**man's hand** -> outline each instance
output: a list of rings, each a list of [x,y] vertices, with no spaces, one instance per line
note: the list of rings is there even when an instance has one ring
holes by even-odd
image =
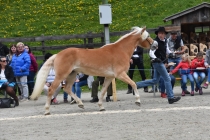
[[[133,59],[130,59],[130,63],[133,64]]]

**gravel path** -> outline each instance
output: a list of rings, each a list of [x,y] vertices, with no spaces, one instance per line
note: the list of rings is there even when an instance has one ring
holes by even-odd
[[[51,115],[47,116],[44,116],[44,107],[46,96],[41,96],[38,101],[31,101],[20,103],[20,106],[15,108],[3,109],[0,110],[0,140],[11,140],[16,139],[23,140],[27,140],[31,139],[36,140],[65,140],[69,139],[74,140],[138,140],[199,140],[210,140],[210,124],[209,120],[210,116],[210,94],[208,89],[204,91],[204,95],[199,95],[196,93],[194,97],[187,95],[178,102],[172,105],[168,104],[166,99],[160,98],[160,94],[156,93],[156,98],[150,93],[144,93],[142,89],[139,89],[141,97],[141,107],[136,106],[134,96],[131,94],[125,94],[126,91],[117,91],[118,102],[104,102],[105,111],[100,113],[97,103],[89,103],[90,97],[90,93],[82,93],[82,99],[86,109],[79,109],[76,104],[72,105],[63,103],[62,100],[62,93],[57,97],[61,104],[57,105],[51,105]],[[180,87],[175,87],[174,91],[175,95],[180,95]]]

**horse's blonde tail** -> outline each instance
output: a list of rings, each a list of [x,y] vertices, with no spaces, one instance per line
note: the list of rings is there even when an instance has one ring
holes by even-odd
[[[33,92],[31,96],[30,95],[30,99],[34,100],[38,99],[38,98],[40,95],[46,82],[46,79],[50,70],[53,66],[54,60],[56,58],[56,54],[52,56],[51,56],[43,65],[39,71],[36,77],[36,80]]]

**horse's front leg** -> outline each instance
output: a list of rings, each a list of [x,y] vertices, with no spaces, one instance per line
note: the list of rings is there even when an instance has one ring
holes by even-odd
[[[100,111],[105,111],[105,109],[102,104],[103,100],[103,98],[107,90],[107,89],[111,82],[113,78],[105,78],[103,86],[101,92],[101,96],[100,96],[98,104],[99,106]]]
[[[140,98],[139,91],[138,93],[137,87],[134,81],[132,81],[128,75],[124,72],[122,73],[117,77],[118,79],[123,81],[124,82],[128,84],[130,84],[134,91],[136,99],[135,104],[139,106],[140,106],[141,102],[140,104]]]

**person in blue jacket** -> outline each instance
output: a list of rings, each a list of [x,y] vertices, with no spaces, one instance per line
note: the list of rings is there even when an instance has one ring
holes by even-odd
[[[27,101],[28,99],[28,92],[27,77],[29,74],[29,69],[31,62],[29,54],[25,51],[24,44],[22,42],[18,42],[16,46],[17,46],[17,51],[15,55],[13,55],[12,60],[10,65],[13,69],[15,78],[19,88],[20,88],[21,92],[21,96],[19,98],[20,101]]]

